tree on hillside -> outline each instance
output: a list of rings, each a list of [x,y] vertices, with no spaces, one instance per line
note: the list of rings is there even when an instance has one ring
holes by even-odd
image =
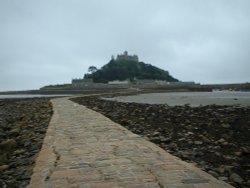
[[[90,74],[85,74],[84,78],[93,79],[94,82],[101,82],[105,83],[109,81],[116,80],[123,80],[130,79],[132,82],[135,78],[140,79],[146,79],[161,80],[165,80],[170,82],[173,81],[179,81],[170,75],[169,75],[168,71],[163,70],[152,65],[143,63],[144,62],[139,62],[131,60],[125,60],[117,61],[113,59],[111,61],[99,69],[97,71],[97,68],[93,66],[89,66],[89,72],[93,72]]]
[[[98,70],[95,66],[91,66],[88,68],[88,72],[90,72],[92,74]]]

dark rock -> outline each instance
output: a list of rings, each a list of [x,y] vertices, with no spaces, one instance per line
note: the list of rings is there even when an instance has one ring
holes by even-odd
[[[19,155],[25,153],[26,150],[24,149],[19,149],[15,151],[14,150],[14,155]]]
[[[241,147],[242,153],[245,154],[250,154],[250,147]]]
[[[208,173],[217,178],[219,177],[219,174],[217,172],[210,170],[209,169]]]
[[[201,141],[194,141],[194,144],[197,145],[202,145],[204,143]]]
[[[242,155],[242,152],[240,151],[236,152],[234,154],[239,157]]]
[[[151,136],[150,141],[158,143],[162,142],[161,141],[160,137],[152,137]]]
[[[7,165],[1,165],[0,168],[0,172],[4,171],[10,167]]]
[[[235,160],[235,156],[227,155],[223,155],[222,157],[226,160],[233,161],[231,160]]]
[[[227,173],[232,174],[232,170],[234,167],[235,166],[225,165],[224,167],[224,171],[229,172]]]
[[[3,165],[8,163],[8,160],[7,153],[3,153],[1,154],[0,155],[0,165]]]
[[[229,124],[222,124],[221,126],[224,128],[231,128],[231,125]]]
[[[224,181],[228,181],[228,177],[221,176],[223,177],[218,177],[219,180]]]
[[[170,138],[160,137],[160,141],[166,144],[167,144],[171,143],[171,139]]]
[[[8,152],[11,152],[15,149],[16,145],[16,141],[13,139],[9,139],[2,141],[0,144],[0,150],[10,153]]]
[[[1,110],[0,117],[0,187],[21,188],[26,188],[29,181],[36,157],[41,147],[43,138],[45,134],[46,127],[48,126],[52,112],[52,107],[48,99],[32,99],[26,100],[24,99],[20,100],[16,100],[0,101]],[[28,143],[27,142],[31,143],[25,147],[23,143]],[[28,169],[30,169],[28,174]]]
[[[0,187],[2,188],[6,188],[7,186],[3,179],[0,179]]]
[[[20,130],[19,126],[18,128],[12,129],[9,133],[10,135],[15,137],[19,135],[20,131]]]
[[[160,134],[160,132],[156,131],[154,131],[152,135],[155,136],[159,136]]]
[[[216,142],[221,144],[225,142],[225,140],[226,139],[222,138],[218,140],[218,141]]]
[[[230,180],[239,184],[242,184],[243,180],[244,181],[238,174],[234,173],[230,175]]]

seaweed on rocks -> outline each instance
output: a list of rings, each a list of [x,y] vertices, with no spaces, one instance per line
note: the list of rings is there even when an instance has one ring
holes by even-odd
[[[133,132],[140,135],[164,149],[168,152],[188,162],[193,163],[198,167],[219,179],[229,183],[236,187],[250,187],[250,107],[230,106],[223,106],[211,105],[207,106],[191,107],[187,105],[183,106],[176,106],[172,107],[165,105],[155,105],[131,103],[124,103],[113,101],[104,100],[97,97],[91,97],[73,98],[73,101],[92,109],[102,114]]]
[[[30,180],[30,178],[33,172],[34,163],[39,151],[40,151],[42,144],[50,119],[52,115],[52,106],[49,99],[11,99],[6,100],[1,100],[0,103],[0,187],[15,188],[22,188],[27,186]]]

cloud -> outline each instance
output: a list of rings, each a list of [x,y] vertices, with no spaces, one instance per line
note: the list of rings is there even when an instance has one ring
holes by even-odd
[[[49,0],[42,1],[34,0],[23,0],[0,1],[0,22],[1,26],[0,35],[0,90],[32,89],[42,87],[43,85],[70,82],[71,78],[82,77],[90,65],[95,65],[99,68],[109,61],[111,56],[127,50],[133,54],[138,54],[141,60],[167,70],[175,77],[184,81],[193,80],[197,82],[209,83],[249,82],[250,78],[249,72],[250,68],[249,60],[250,48],[250,14],[249,10],[250,4],[249,0],[211,0],[207,1],[191,0],[139,0],[135,1],[109,0],[105,1],[89,0],[82,1],[78,0],[69,1]]]

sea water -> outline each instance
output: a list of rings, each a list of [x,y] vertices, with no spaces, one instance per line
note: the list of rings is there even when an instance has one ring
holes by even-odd
[[[0,99],[15,99],[30,98],[37,98],[52,97],[57,97],[68,96],[72,96],[70,95],[62,95],[60,94],[48,95],[32,94],[17,94],[15,95],[0,95]]]
[[[216,104],[217,105],[231,105],[250,106],[250,92],[226,91],[215,91],[211,92],[176,92],[160,93],[156,93],[140,94],[132,96],[120,96],[112,98],[104,98],[108,100],[113,100],[121,102],[133,102],[137,103],[158,104],[165,104],[171,106],[181,105],[185,105],[187,104],[191,106],[210,105]]]

